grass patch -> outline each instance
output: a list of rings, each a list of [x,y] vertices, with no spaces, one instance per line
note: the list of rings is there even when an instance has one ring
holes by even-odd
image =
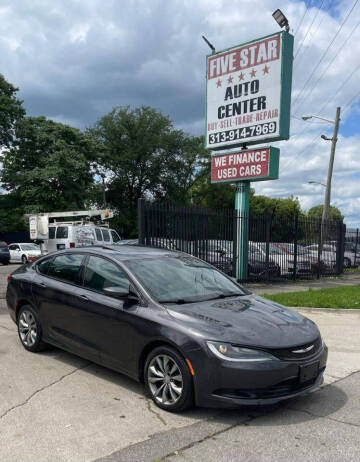
[[[263,297],[287,306],[300,307],[338,308],[342,308],[347,309],[351,308],[360,309],[360,285],[354,286],[345,286],[337,288],[317,289],[310,289],[306,291],[272,294],[262,294]]]

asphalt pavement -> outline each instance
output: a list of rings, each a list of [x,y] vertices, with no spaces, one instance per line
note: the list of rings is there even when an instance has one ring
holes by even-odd
[[[21,345],[18,339],[15,325],[4,310],[0,312],[0,462],[48,462],[191,461],[219,461],[294,462],[301,461],[360,461],[360,312],[326,312],[313,310],[305,314],[318,324],[329,349],[329,357],[324,386],[321,390],[305,397],[291,400],[276,406],[255,408],[240,408],[235,411],[196,409],[177,415],[160,410],[144,395],[143,386],[119,374],[54,348],[39,354],[28,353]],[[0,304],[6,276],[16,266],[0,267]]]

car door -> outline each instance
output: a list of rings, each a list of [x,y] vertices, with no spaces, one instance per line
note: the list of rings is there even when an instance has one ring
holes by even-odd
[[[19,245],[15,244],[12,244],[8,246],[8,247],[10,254],[10,260],[13,262],[20,262],[21,260],[21,253]]]
[[[86,304],[81,296],[81,285],[82,263],[87,255],[73,252],[75,253],[66,253],[49,259],[46,267],[47,260],[42,260],[36,267],[36,275],[33,280],[32,291],[38,307],[40,319],[43,329],[44,338],[57,345],[78,355],[97,362],[100,362],[99,347],[91,339],[91,331],[94,327],[94,320],[95,314],[87,310]]]
[[[135,367],[135,355],[133,343],[137,331],[136,327],[138,304],[117,299],[104,294],[104,289],[110,287],[119,287],[128,289],[131,283],[126,273],[114,262],[100,256],[90,255],[86,261],[83,278],[83,287],[81,294],[86,309],[92,316],[93,326],[89,340],[99,346],[102,363],[111,368],[131,374]]]

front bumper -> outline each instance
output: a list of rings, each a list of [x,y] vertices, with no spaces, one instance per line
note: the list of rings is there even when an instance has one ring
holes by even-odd
[[[232,408],[241,405],[259,405],[272,404],[280,401],[312,392],[320,388],[323,381],[323,375],[327,360],[327,348],[325,344],[318,352],[309,359],[299,360],[284,360],[257,362],[236,362],[224,361],[206,354],[199,363],[199,358],[194,359],[195,376],[194,380],[196,405],[204,407],[215,407]],[[316,371],[307,377],[303,372],[306,366],[311,370],[316,364]]]

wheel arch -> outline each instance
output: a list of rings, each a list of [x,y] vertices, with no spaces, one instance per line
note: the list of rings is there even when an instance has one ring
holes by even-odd
[[[25,299],[21,299],[17,301],[15,308],[16,321],[18,321],[18,317],[20,310],[23,306],[29,305],[32,309],[33,308],[36,313],[37,313],[37,309],[36,308],[29,300]]]
[[[144,381],[144,371],[146,359],[152,350],[158,347],[162,346],[166,346],[172,348],[177,351],[178,354],[181,355],[186,363],[186,358],[184,354],[178,346],[174,344],[170,341],[166,339],[157,339],[151,341],[147,344],[145,346],[141,352],[138,363],[138,378],[141,383],[145,382]]]

